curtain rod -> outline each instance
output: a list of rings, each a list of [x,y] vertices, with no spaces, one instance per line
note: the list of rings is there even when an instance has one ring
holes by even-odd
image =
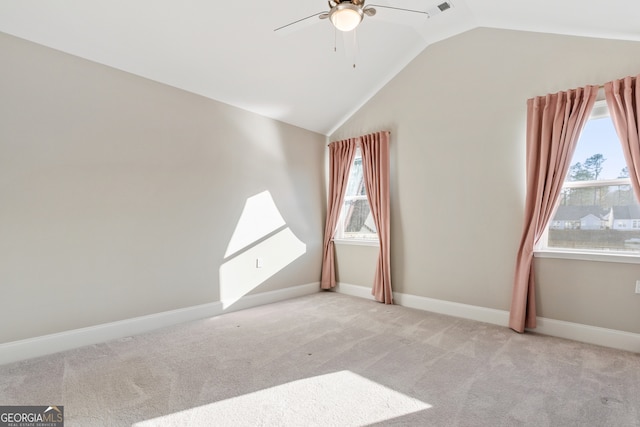
[[[369,135],[370,135],[374,133],[379,133],[377,132],[373,132],[368,134],[362,135],[359,137]],[[386,132],[390,135],[393,133],[390,131],[378,131],[381,132]],[[326,145],[328,146],[332,143],[334,142],[341,141],[339,140],[335,141],[333,141]],[[357,138],[358,138],[358,137],[354,137]],[[348,137],[347,139],[349,139]],[[344,140],[343,138],[342,140]]]

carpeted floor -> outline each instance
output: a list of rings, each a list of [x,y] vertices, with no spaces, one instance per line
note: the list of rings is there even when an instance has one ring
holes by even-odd
[[[640,426],[640,355],[534,334],[518,335],[509,329],[327,292],[180,325],[150,333],[21,362],[0,366],[0,405],[64,405],[66,426],[273,426],[345,426],[368,425],[453,426]]]

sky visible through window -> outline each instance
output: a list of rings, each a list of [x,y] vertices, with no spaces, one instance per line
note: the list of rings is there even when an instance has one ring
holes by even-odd
[[[577,162],[583,163],[586,159],[595,154],[602,154],[606,160],[603,164],[603,168],[601,174],[597,179],[615,179],[619,177],[622,169],[626,167],[621,145],[617,136],[613,123],[609,116],[604,118],[592,119],[587,122],[579,140],[571,162],[571,166]]]

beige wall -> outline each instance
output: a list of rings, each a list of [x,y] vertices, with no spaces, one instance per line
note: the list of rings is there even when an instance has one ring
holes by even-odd
[[[372,284],[375,276],[375,263],[377,260],[379,252],[379,248],[375,246],[365,246],[337,243],[335,245],[335,255],[337,260],[349,260],[349,262],[336,263],[336,275],[342,283],[353,284]]]
[[[0,343],[220,300],[222,265],[234,265],[227,273],[244,275],[242,283],[252,283],[251,289],[240,289],[232,277],[226,277],[227,293],[256,293],[319,281],[325,196],[323,162],[326,137],[316,134],[0,33],[0,222]],[[247,214],[243,230],[258,225],[257,235],[247,234],[249,246],[231,255],[226,252],[248,198],[266,192],[273,201],[264,211],[279,211],[281,224],[260,229],[262,216]],[[264,258],[264,269],[255,269],[255,255]],[[267,277],[263,274],[277,264],[283,268]]]
[[[392,277],[394,289],[399,292],[502,310],[509,310],[515,256],[523,223],[526,99],[588,84],[600,84],[613,79],[640,73],[640,43],[593,39],[491,29],[477,29],[429,47],[424,51],[330,137],[335,140],[383,129],[392,130]],[[640,333],[640,296],[633,293],[635,280],[640,278],[640,265],[562,260],[537,259],[539,314],[544,317]],[[338,250],[339,281],[370,287],[366,274],[341,274],[356,263],[364,268],[374,269],[375,255],[367,249]]]

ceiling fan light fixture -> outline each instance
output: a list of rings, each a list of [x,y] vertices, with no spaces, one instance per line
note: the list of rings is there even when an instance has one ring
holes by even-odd
[[[363,18],[363,13],[362,8],[349,2],[340,3],[333,7],[329,13],[329,18],[336,29],[346,32],[353,30],[359,25]]]

